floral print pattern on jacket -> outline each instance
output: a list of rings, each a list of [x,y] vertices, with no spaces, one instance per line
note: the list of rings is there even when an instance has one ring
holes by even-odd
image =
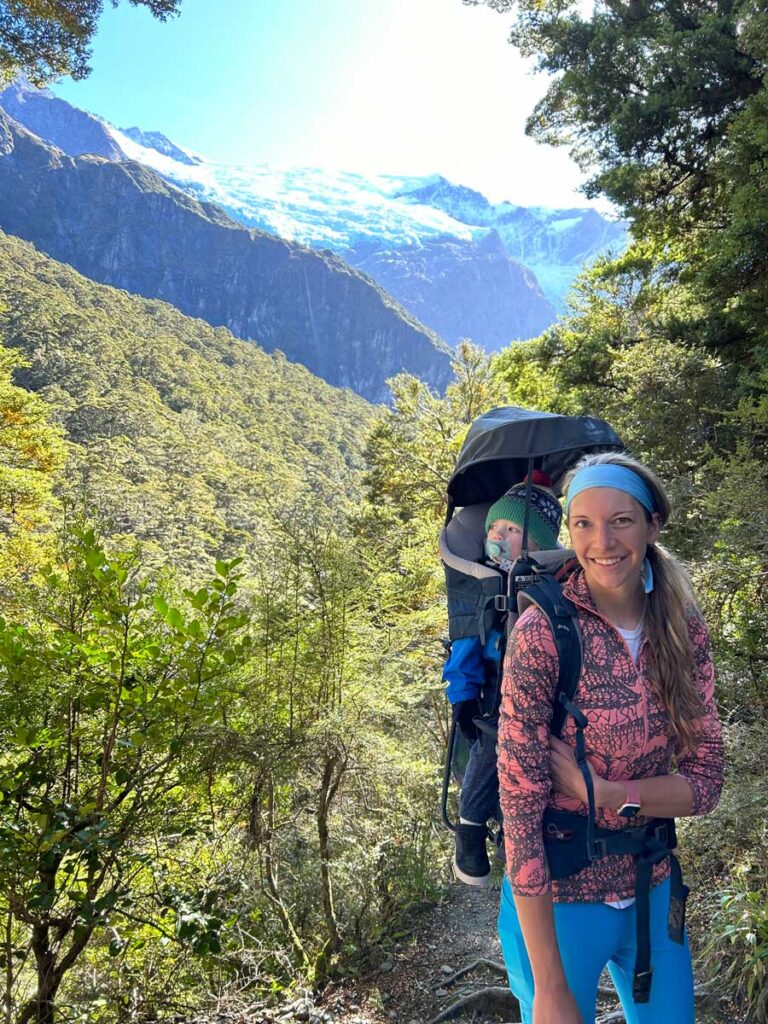
[[[674,743],[668,735],[668,714],[647,676],[648,641],[643,638],[636,665],[622,636],[597,612],[581,570],[574,571],[563,590],[578,608],[583,644],[583,664],[574,702],[588,718],[585,739],[587,752],[597,772],[610,781],[647,778],[676,772],[688,781],[693,795],[692,814],[705,814],[717,804],[722,786],[724,762],[720,725],[714,699],[714,673],[707,628],[698,611],[692,611],[688,622],[704,715],[697,724],[697,745],[675,761]],[[499,738],[498,768],[509,880],[515,893],[532,897],[550,891],[555,902],[612,902],[634,896],[635,868],[632,856],[611,856],[592,863],[578,874],[556,881],[550,879],[542,836],[542,817],[546,807],[587,813],[583,802],[552,792],[548,741],[558,670],[557,654],[548,621],[540,610],[532,606],[522,614],[509,641],[503,675]],[[596,825],[606,828],[625,828],[627,822],[610,809],[597,809]],[[563,740],[575,748],[575,724],[569,715],[562,733]],[[670,874],[667,859],[653,869],[653,886]],[[645,819],[639,814],[632,824],[641,824]]]

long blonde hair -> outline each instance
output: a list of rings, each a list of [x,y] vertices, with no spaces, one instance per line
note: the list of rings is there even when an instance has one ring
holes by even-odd
[[[670,724],[670,731],[679,752],[694,747],[696,739],[695,721],[704,713],[697,685],[693,650],[688,625],[691,613],[698,610],[688,574],[682,565],[658,543],[648,544],[646,555],[653,571],[654,589],[647,595],[643,629],[649,641],[650,652],[648,672],[654,689],[666,708]],[[566,475],[564,485],[565,495],[574,476],[579,470],[592,466],[610,464],[624,467],[636,473],[648,487],[663,526],[669,520],[671,505],[661,482],[651,470],[631,457],[621,453],[608,452],[584,456]]]

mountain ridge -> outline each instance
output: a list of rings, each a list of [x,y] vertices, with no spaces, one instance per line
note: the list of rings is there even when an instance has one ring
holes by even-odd
[[[467,335],[490,350],[539,332],[555,320],[572,280],[585,264],[607,248],[623,248],[627,226],[612,222],[590,208],[555,209],[518,207],[508,202],[492,203],[475,190],[448,182],[443,176],[366,175],[308,168],[279,168],[266,165],[243,167],[213,162],[178,145],[163,134],[136,129],[121,130],[101,120],[102,146],[116,147],[127,158],[140,160],[195,197],[217,203],[239,222],[318,249],[332,249],[357,268],[370,271],[372,255],[380,284],[425,324],[452,343]],[[495,229],[503,244],[490,262],[487,249],[457,242],[480,243]],[[446,317],[444,277],[450,275],[453,317]],[[80,152],[78,135],[73,132],[70,156]],[[478,268],[482,266],[490,275],[487,288]],[[503,293],[498,284],[506,278],[510,284]],[[95,115],[86,115],[90,129]]]
[[[24,238],[97,282],[113,285],[137,294],[169,301],[187,315],[199,316],[269,350],[278,349],[334,385],[348,386],[371,400],[387,400],[386,378],[404,370],[418,374],[439,389],[450,380],[450,356],[438,336],[422,327],[377,286],[333,253],[322,253],[243,226],[214,204],[192,198],[140,163],[89,156],[72,157],[44,143],[0,110],[0,226],[8,233]]]

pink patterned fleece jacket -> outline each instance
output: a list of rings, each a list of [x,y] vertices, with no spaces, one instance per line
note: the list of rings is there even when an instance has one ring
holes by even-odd
[[[693,814],[705,814],[717,804],[722,786],[724,761],[720,727],[714,700],[714,675],[707,629],[698,612],[690,614],[689,627],[704,712],[698,726],[697,747],[675,761],[673,744],[667,734],[668,717],[646,674],[648,643],[644,637],[636,666],[622,636],[596,611],[581,570],[575,571],[564,586],[564,592],[577,605],[583,641],[583,666],[574,701],[590,721],[585,731],[586,750],[598,774],[612,781],[647,778],[676,772],[688,781],[693,795]],[[509,641],[504,670],[499,735],[498,770],[506,847],[507,871],[514,893],[531,896],[551,891],[553,900],[563,902],[609,902],[634,896],[635,870],[632,856],[613,856],[594,862],[576,875],[551,882],[542,839],[542,816],[546,806],[587,814],[584,803],[552,792],[548,740],[558,668],[557,654],[547,620],[537,608],[530,608],[521,616]],[[597,809],[596,825],[606,828],[625,828],[627,823],[610,809]],[[667,877],[670,869],[666,860],[654,868],[653,886]],[[575,748],[575,726],[569,715],[562,739]],[[645,819],[640,814],[631,824],[641,824]]]

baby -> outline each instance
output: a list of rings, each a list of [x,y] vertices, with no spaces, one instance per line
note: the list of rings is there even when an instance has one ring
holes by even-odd
[[[490,819],[500,820],[495,739],[474,725],[473,718],[484,715],[495,728],[498,713],[502,635],[499,630],[491,630],[484,646],[477,635],[454,640],[443,671],[447,696],[452,706],[452,718],[471,745],[459,805],[459,823],[456,827],[453,872],[458,879],[470,885],[483,886],[490,884],[490,865],[486,848],[487,829],[486,822]],[[514,486],[489,508],[485,523],[486,533],[485,550],[487,563],[507,572],[521,553],[527,482]],[[552,480],[537,469],[533,474],[528,536],[530,551],[555,548],[562,518],[562,506],[549,488]]]

